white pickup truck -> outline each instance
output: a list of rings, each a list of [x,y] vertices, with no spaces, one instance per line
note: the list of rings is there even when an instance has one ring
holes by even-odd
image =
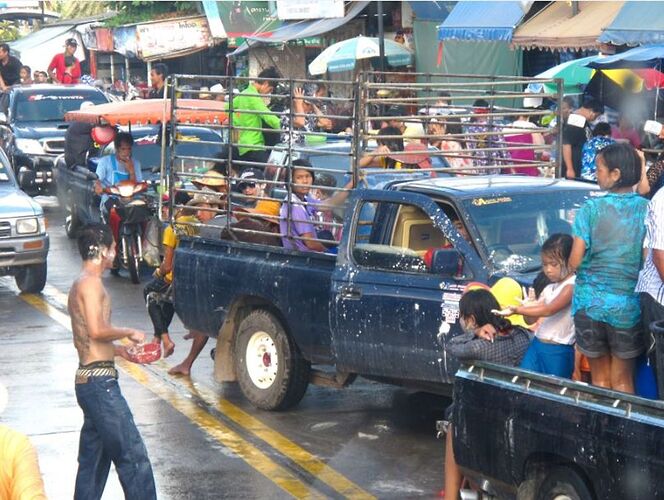
[[[42,207],[30,197],[22,191],[16,180],[8,159],[4,152],[0,149],[0,275],[14,275],[17,285],[22,292],[39,293],[45,286],[47,274],[47,257],[49,246],[49,237],[46,231],[46,225]]]

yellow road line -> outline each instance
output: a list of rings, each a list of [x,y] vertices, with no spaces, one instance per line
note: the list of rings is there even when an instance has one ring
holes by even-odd
[[[156,377],[149,377],[147,371],[120,358],[116,361],[122,369],[139,383],[150,390],[185,416],[202,430],[211,436],[277,485],[295,498],[325,498],[284,468],[275,462],[257,448],[191,401],[179,395]],[[71,323],[68,316],[46,302],[40,296],[29,294],[19,294],[20,298],[71,331]]]
[[[169,365],[163,361],[151,365],[156,369],[162,372],[174,381],[184,387],[190,392],[196,394],[241,427],[247,430],[265,442],[277,451],[291,460],[300,467],[345,497],[356,499],[374,499],[375,497],[325,463],[319,458],[306,450],[280,433],[274,430],[229,401],[220,397],[212,390],[200,384],[194,385],[190,379],[175,379],[167,375]],[[64,294],[54,287],[47,286],[46,290],[51,298],[60,305],[66,305],[61,297],[67,298]],[[53,309],[48,303],[42,302]],[[64,315],[69,320],[68,316]]]

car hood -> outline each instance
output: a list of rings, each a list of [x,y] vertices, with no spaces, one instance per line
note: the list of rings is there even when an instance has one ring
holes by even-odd
[[[42,215],[43,211],[40,205],[29,196],[12,184],[0,184],[0,218],[8,218],[26,216]]]
[[[64,137],[68,123],[63,121],[59,122],[54,121],[52,122],[13,122],[13,130],[16,138],[37,139],[56,137],[64,138]]]

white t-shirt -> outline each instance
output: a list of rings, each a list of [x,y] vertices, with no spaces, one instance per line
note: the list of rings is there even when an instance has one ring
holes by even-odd
[[[544,318],[539,328],[536,333],[537,338],[561,344],[570,345],[575,342],[575,332],[570,300],[569,305],[551,316]],[[566,286],[575,284],[576,275],[572,275],[562,282],[547,285],[542,292],[539,300],[549,305],[563,290]]]

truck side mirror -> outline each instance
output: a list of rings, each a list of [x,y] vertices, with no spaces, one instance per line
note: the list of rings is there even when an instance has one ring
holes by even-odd
[[[459,252],[453,249],[439,249],[434,252],[431,268],[431,273],[447,276],[453,276],[457,274],[459,270],[459,263],[462,258]]]
[[[36,175],[34,171],[26,169],[19,171],[18,177],[19,185],[23,191],[27,191],[34,188],[36,177]]]

